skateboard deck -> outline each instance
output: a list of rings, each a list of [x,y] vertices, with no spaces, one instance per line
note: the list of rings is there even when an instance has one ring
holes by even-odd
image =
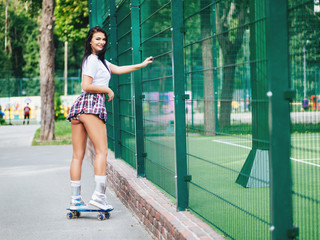
[[[96,208],[91,208],[81,209],[73,210],[69,208],[66,209],[69,211],[66,216],[68,219],[72,219],[79,218],[81,216],[81,212],[98,212],[97,219],[101,221],[110,218],[110,212],[114,209],[109,209],[105,210]]]

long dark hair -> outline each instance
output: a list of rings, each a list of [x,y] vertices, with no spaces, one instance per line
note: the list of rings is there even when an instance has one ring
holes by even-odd
[[[83,56],[81,65],[81,67],[88,57],[88,56],[92,54],[92,50],[90,42],[91,42],[92,38],[94,33],[100,32],[104,34],[106,38],[106,43],[101,51],[97,52],[97,55],[99,59],[104,65],[108,70],[110,73],[110,71],[107,65],[106,66],[105,57],[104,58],[106,50],[107,49],[108,37],[104,29],[98,26],[94,26],[96,27],[92,27],[89,31],[86,39],[84,52],[84,56]]]

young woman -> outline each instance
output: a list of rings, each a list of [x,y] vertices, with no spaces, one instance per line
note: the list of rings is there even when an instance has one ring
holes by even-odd
[[[113,91],[108,87],[111,74],[124,74],[132,72],[147,66],[150,63],[152,63],[153,58],[149,57],[140,64],[124,66],[118,66],[110,63],[104,59],[107,46],[107,33],[100,27],[97,26],[90,29],[86,41],[84,55],[82,62],[82,94],[76,100],[71,108],[67,118],[71,123],[73,150],[73,155],[70,170],[71,185],[72,193],[70,209],[75,210],[88,207],[81,197],[81,169],[86,147],[87,135],[91,139],[96,153],[94,165],[95,181],[96,185],[95,190],[89,203],[94,206],[105,210],[114,208],[108,202],[105,194],[106,190],[106,165],[108,149],[106,127],[107,114],[105,106],[105,94],[108,94],[108,101],[112,100],[114,96]]]

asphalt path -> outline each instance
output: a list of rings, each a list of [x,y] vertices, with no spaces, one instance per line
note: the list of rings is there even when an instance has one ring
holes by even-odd
[[[35,125],[26,125],[22,126],[0,126],[0,240],[33,240],[42,239],[51,240],[78,239],[93,240],[105,239],[116,240],[153,239],[124,205],[120,202],[112,191],[108,190],[107,194],[109,201],[115,208],[111,213],[110,219],[102,221],[97,221],[97,213],[83,213],[80,218],[70,220],[66,218],[70,197],[69,168],[72,151],[72,145],[46,146],[30,146],[34,133],[39,126]],[[84,160],[82,172],[82,196],[88,203],[94,188],[94,175],[92,166]]]

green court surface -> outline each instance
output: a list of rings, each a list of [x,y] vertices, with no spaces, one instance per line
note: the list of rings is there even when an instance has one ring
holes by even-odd
[[[320,161],[320,133],[306,133],[302,134],[292,134],[291,141],[292,148],[291,149],[291,156],[293,183],[293,208],[294,224],[299,226],[299,239],[320,239]]]
[[[189,172],[192,176],[192,181],[189,188],[190,194],[190,208],[202,216],[222,230],[229,234],[231,238],[242,239],[270,239],[270,212],[269,208],[270,202],[270,198],[269,187],[259,188],[245,188],[235,183],[235,181],[251,149],[251,136],[220,136],[212,137],[194,136],[188,137],[188,150],[189,156],[188,160]],[[311,239],[315,236],[320,236],[320,231],[318,227],[320,222],[319,205],[320,196],[319,192],[320,186],[320,133],[306,133],[304,134],[292,134],[292,151],[291,158],[293,182],[293,204],[295,212],[294,217],[294,224],[300,226],[300,239]]]
[[[250,188],[245,188],[235,182],[251,149],[252,142],[251,135],[215,136],[188,135],[187,139],[188,174],[192,176],[189,186],[189,208],[223,233],[227,233],[227,238],[234,239],[271,239],[270,192],[270,187]],[[292,135],[291,139],[292,151],[291,158],[293,182],[293,188],[294,224],[300,227],[300,239],[314,239],[314,236],[320,236],[320,231],[318,227],[320,222],[319,202],[320,198],[320,149],[320,133],[301,133]],[[161,169],[161,174],[157,174],[155,182],[163,188],[170,194],[174,196],[174,136],[148,136],[145,143],[147,151],[153,154],[148,156],[153,162],[147,161],[147,172],[152,179],[155,175],[156,169]]]
[[[257,235],[261,239],[266,239],[270,238],[268,229],[270,221],[269,198],[269,188],[245,188],[235,182],[244,163],[251,149],[251,135],[245,136],[217,136],[213,137],[193,136],[188,137],[188,164],[189,174],[192,175],[192,180],[189,186],[190,198],[190,208],[215,226],[223,232],[227,233],[231,238],[240,239],[256,239]]]

